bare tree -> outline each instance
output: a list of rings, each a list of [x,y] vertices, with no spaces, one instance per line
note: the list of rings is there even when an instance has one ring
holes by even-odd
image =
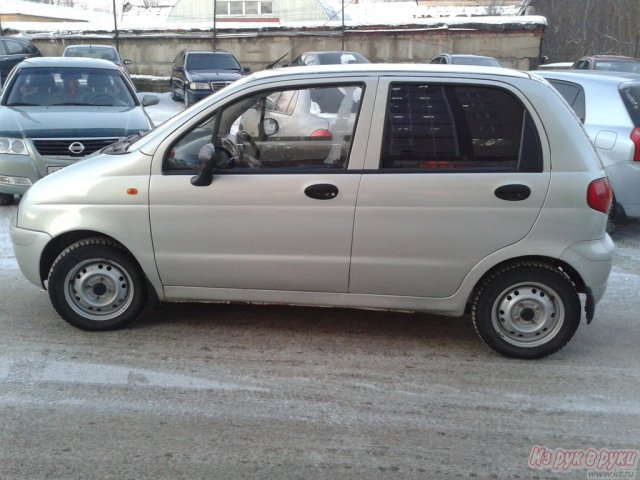
[[[547,18],[548,24],[543,43],[543,53],[552,61],[569,61],[588,54],[600,54],[604,53],[638,56],[638,35],[640,31],[640,2],[636,0],[538,0],[534,4],[537,12]]]

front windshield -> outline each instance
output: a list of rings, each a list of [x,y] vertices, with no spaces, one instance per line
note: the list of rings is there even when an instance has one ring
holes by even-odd
[[[6,94],[6,106],[127,106],[132,107],[137,105],[137,101],[117,70],[82,68],[43,67],[37,68],[22,69],[12,84],[6,87],[11,90]]]
[[[187,60],[187,70],[192,71],[224,70],[239,70],[241,67],[232,55],[207,53],[189,53]]]

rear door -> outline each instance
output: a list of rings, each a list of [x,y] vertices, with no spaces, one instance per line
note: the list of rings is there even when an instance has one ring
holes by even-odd
[[[539,136],[540,125],[519,93],[508,85],[490,81],[402,79],[387,78],[380,81],[374,116],[380,122],[374,122],[370,138],[374,139],[368,152],[357,203],[349,291],[353,293],[382,294],[443,298],[453,294],[471,269],[489,254],[517,242],[527,235],[539,214],[549,186],[550,174],[543,161],[547,150]]]

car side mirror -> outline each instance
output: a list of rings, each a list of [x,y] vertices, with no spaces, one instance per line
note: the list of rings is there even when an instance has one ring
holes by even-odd
[[[158,104],[159,102],[159,98],[155,95],[144,95],[141,102],[144,107],[152,106]]]
[[[267,137],[275,135],[279,130],[279,125],[277,121],[275,119],[271,118],[265,118],[263,122],[263,131],[265,135]]]
[[[247,74],[251,72],[251,68],[249,67],[242,67],[242,70],[243,74]]]
[[[198,163],[199,173],[190,180],[191,184],[195,186],[209,186],[213,181],[214,170],[231,168],[233,164],[232,160],[226,155],[219,158],[215,146],[211,143],[206,143],[200,150],[198,154]]]
[[[174,72],[178,72],[180,73],[184,72],[184,67],[178,66],[173,68]]]

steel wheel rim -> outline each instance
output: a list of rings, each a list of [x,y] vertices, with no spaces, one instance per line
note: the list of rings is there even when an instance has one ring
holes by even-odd
[[[492,307],[492,324],[498,334],[507,342],[518,347],[536,347],[548,342],[557,336],[564,323],[565,317],[564,305],[557,292],[548,286],[539,283],[523,282],[509,287],[501,292],[497,297]]]
[[[67,303],[74,312],[85,318],[96,321],[107,321],[119,316],[131,305],[134,295],[133,281],[127,271],[118,263],[111,260],[98,258],[86,260],[78,264],[66,274],[64,293]]]

